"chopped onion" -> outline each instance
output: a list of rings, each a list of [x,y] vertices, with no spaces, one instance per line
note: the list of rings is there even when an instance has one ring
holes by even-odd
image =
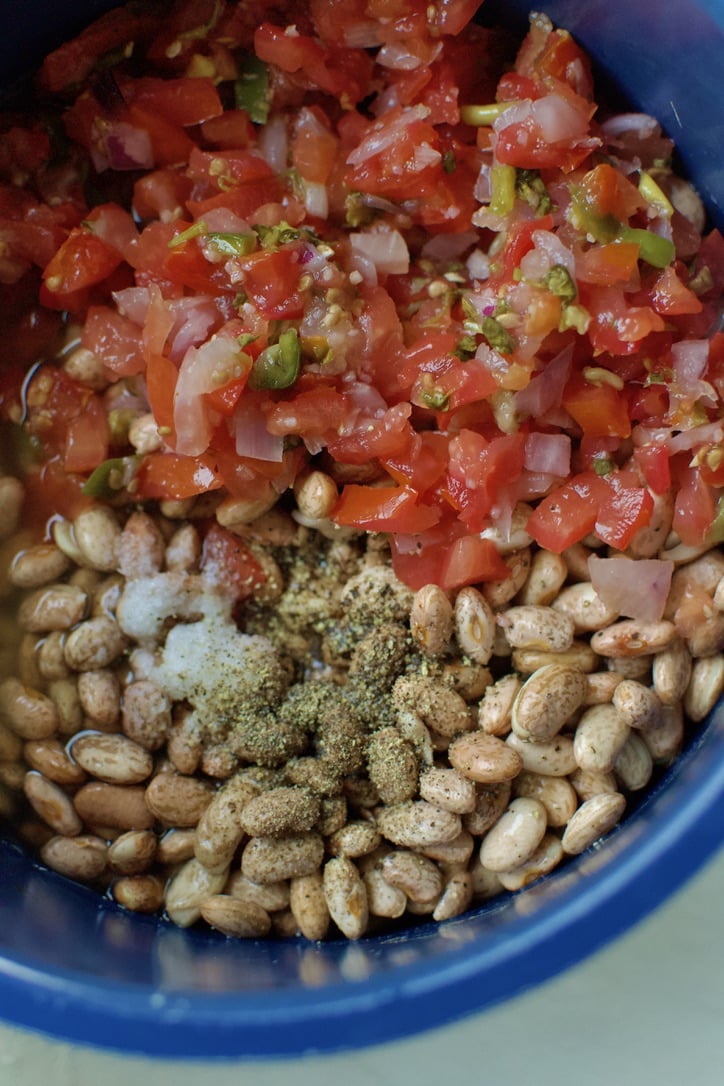
[[[669,592],[674,566],[673,561],[657,559],[633,559],[623,556],[615,558],[601,558],[593,555],[587,560],[593,588],[604,604],[622,616],[640,621],[658,621],[662,618]]]
[[[287,168],[288,146],[288,138],[286,124],[284,117],[280,115],[276,115],[260,128],[258,138],[258,147],[262,156],[275,173],[281,173]]]
[[[174,422],[177,434],[176,450],[180,453],[193,456],[204,452],[209,444],[213,428],[213,422],[203,396],[233,377],[240,364],[240,347],[235,337],[216,334],[198,347],[189,347],[180,366],[174,397]]]
[[[401,109],[400,116],[390,123],[375,123],[368,134],[349,155],[346,160],[349,165],[358,165],[397,143],[405,129],[416,121],[425,119],[429,113],[429,108],[423,105],[417,105]]]
[[[704,444],[715,444],[724,440],[724,420],[715,420],[715,421],[678,433],[669,440],[668,445],[669,452],[672,456],[681,451],[687,451]]]
[[[235,446],[237,455],[263,461],[280,463],[283,458],[284,440],[283,436],[269,433],[264,416],[256,403],[241,399],[235,413],[234,422]]]
[[[569,436],[564,434],[548,434],[534,432],[526,435],[524,449],[524,467],[530,472],[546,474],[563,477],[567,477],[570,471],[571,459],[571,440]]]
[[[329,206],[327,188],[323,183],[303,180],[303,201],[307,214],[313,218],[326,219],[328,215]]]
[[[588,130],[588,119],[585,113],[557,93],[553,93],[534,100],[531,109],[535,123],[539,128],[544,140],[553,143],[585,136]]]
[[[534,376],[526,387],[515,394],[515,406],[517,412],[538,419],[549,411],[560,406],[565,385],[567,381],[573,354],[573,347],[569,345],[547,364],[543,370]]]
[[[480,249],[475,249],[470,255],[466,261],[466,265],[468,273],[473,280],[484,281],[489,278],[491,264],[490,257]]]
[[[432,236],[421,248],[421,258],[436,261],[453,261],[459,259],[465,251],[479,239],[476,230],[454,233],[443,233]]]
[[[111,122],[106,129],[104,142],[109,168],[120,171],[125,171],[154,168],[154,157],[150,134],[144,129],[138,128],[125,122]]]
[[[129,287],[121,290],[112,292],[112,296],[120,313],[141,327],[143,327],[147,314],[150,301],[150,295],[148,287]]]
[[[372,262],[379,274],[406,274],[409,269],[410,256],[406,241],[399,231],[381,227],[359,233],[351,233],[349,239],[353,255],[361,256]]]
[[[629,112],[616,115],[604,121],[601,125],[601,129],[607,137],[614,138],[627,133],[632,133],[641,138],[646,138],[658,133],[660,129],[658,122],[648,114]]]

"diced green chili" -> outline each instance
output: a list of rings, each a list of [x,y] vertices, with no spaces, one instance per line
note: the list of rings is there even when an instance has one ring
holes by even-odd
[[[620,240],[636,243],[639,247],[640,258],[652,266],[658,268],[665,268],[673,261],[675,254],[675,247],[671,240],[648,230],[629,227],[624,227],[620,234]]]
[[[140,456],[133,455],[119,458],[111,458],[101,463],[92,473],[83,485],[82,490],[84,494],[90,497],[105,499],[111,499],[127,487],[134,477],[141,460]]]
[[[516,340],[506,328],[497,320],[491,316],[484,316],[480,325],[482,333],[491,347],[503,354],[510,354],[515,350],[516,344]]]
[[[564,265],[557,264],[549,269],[544,278],[544,283],[548,290],[561,299],[564,304],[568,304],[576,300],[577,294],[577,288],[574,280],[567,269]]]
[[[474,104],[462,106],[460,110],[460,118],[463,123],[476,127],[491,126],[500,115],[516,103],[511,101],[489,103],[481,105]]]
[[[610,474],[615,470],[616,466],[615,462],[610,458],[602,456],[595,456],[592,461],[592,466],[595,474],[599,476],[605,476]]]
[[[513,210],[516,191],[516,172],[515,167],[503,164],[496,164],[491,169],[490,175],[491,195],[489,206],[490,211],[498,215],[507,215]]]
[[[235,103],[236,107],[245,111],[253,123],[262,125],[267,122],[271,103],[271,99],[268,68],[265,63],[252,54],[247,54],[240,60],[238,68],[238,76],[234,85]]]
[[[232,256],[243,256],[253,252],[256,246],[256,238],[255,234],[237,233],[212,232],[208,233],[208,241],[221,253]]]
[[[204,220],[199,220],[185,230],[173,236],[168,243],[168,247],[172,249],[180,246],[193,238],[204,236],[208,233],[208,229]]]
[[[301,356],[300,342],[296,329],[290,328],[279,336],[278,341],[264,349],[254,361],[249,379],[249,386],[253,389],[283,389],[291,387],[296,381],[299,375]]]
[[[445,173],[449,174],[454,172],[457,167],[457,161],[454,151],[447,149],[442,156],[442,166]]]
[[[259,239],[262,249],[274,249],[285,243],[299,239],[301,235],[299,229],[293,227],[285,221],[279,223],[271,226],[262,224],[254,225],[254,229]]]
[[[537,216],[541,216],[550,212],[553,206],[553,202],[539,172],[535,170],[518,168],[516,172],[515,190],[517,195],[536,211]]]
[[[599,243],[609,243],[620,237],[621,224],[617,218],[611,214],[600,214],[591,207],[590,201],[580,186],[571,185],[570,189],[571,197],[571,205],[570,218],[575,228],[589,236]]]

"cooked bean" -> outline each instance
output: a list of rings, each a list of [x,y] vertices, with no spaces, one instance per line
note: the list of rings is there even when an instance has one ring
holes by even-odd
[[[612,703],[624,723],[629,727],[644,731],[657,727],[661,720],[662,703],[654,690],[635,680],[623,679],[617,687],[613,694]]]
[[[290,885],[287,880],[271,883],[262,884],[253,882],[239,871],[235,871],[229,877],[224,892],[239,900],[252,902],[260,906],[269,913],[286,909],[290,904]]]
[[[599,655],[610,657],[637,657],[662,651],[670,647],[676,636],[676,629],[673,623],[666,620],[655,622],[641,622],[631,619],[624,619],[594,633],[591,639],[591,647]]]
[[[605,662],[608,668],[616,673],[623,679],[631,679],[641,681],[647,684],[651,682],[652,674],[652,665],[655,658],[654,654],[644,654],[637,657],[609,657]]]
[[[55,680],[48,685],[48,693],[55,707],[57,719],[57,731],[63,736],[71,736],[76,734],[81,728],[83,724],[83,715],[75,675],[68,678]]]
[[[579,670],[585,673],[594,672],[600,665],[599,658],[588,643],[581,641],[574,641],[568,650],[554,652],[537,649],[514,649],[511,660],[514,669],[522,674],[528,675],[542,667],[553,663]]]
[[[145,789],[145,802],[150,811],[163,823],[181,828],[195,826],[210,803],[213,794],[211,786],[202,780],[181,775],[174,772],[163,772],[157,774]],[[143,751],[146,756],[150,760],[149,752]],[[140,751],[144,748],[136,747]]]
[[[453,607],[446,592],[437,585],[429,584],[419,589],[414,596],[410,614],[410,628],[412,636],[420,650],[428,656],[436,657],[445,653],[452,637],[454,624]]]
[[[79,673],[77,680],[77,688],[79,703],[84,713],[103,727],[110,729],[116,725],[120,716],[120,686],[117,674],[109,669],[98,669]]]
[[[241,819],[244,808],[258,793],[258,788],[251,783],[236,776],[216,792],[201,814],[196,828],[195,851],[197,859],[212,871],[228,867],[244,836],[244,830]]]
[[[555,777],[523,770],[513,782],[513,791],[516,796],[536,799],[542,804],[546,811],[548,825],[555,828],[565,826],[578,806],[578,798],[570,781],[564,777]]]
[[[56,707],[51,699],[37,690],[27,687],[16,678],[7,678],[0,685],[0,712],[14,733],[23,740],[32,740],[48,738],[54,734],[58,726],[58,715]]]
[[[262,938],[269,933],[271,926],[269,914],[259,905],[250,901],[243,901],[225,894],[216,894],[208,897],[201,904],[200,909],[201,917],[212,927],[228,936],[242,938]]]
[[[564,851],[559,838],[550,833],[546,833],[536,849],[528,859],[518,866],[510,870],[497,872],[497,876],[504,888],[510,891],[517,891],[522,889],[551,871],[560,863],[564,856]]]
[[[287,836],[283,838],[263,837],[252,838],[244,848],[241,862],[242,872],[254,881],[262,883],[271,882],[308,875],[319,869],[324,855],[324,843],[320,835],[312,832]]]
[[[374,916],[392,919],[398,918],[404,914],[407,906],[407,897],[403,890],[390,884],[385,878],[383,872],[378,868],[372,867],[362,873],[367,894],[369,914]]]
[[[149,777],[153,769],[152,755],[124,735],[96,733],[83,733],[71,741],[69,748],[73,759],[89,774],[106,783],[125,785],[138,784]]]
[[[37,588],[59,579],[69,568],[70,562],[66,555],[56,546],[50,543],[41,543],[17,553],[10,566],[8,576],[11,583],[16,587],[24,589]]]
[[[379,809],[376,813],[376,824],[383,837],[395,844],[410,848],[421,848],[431,844],[449,841],[456,837],[462,828],[459,816],[422,800],[412,800]]]
[[[465,660],[445,661],[442,667],[442,679],[467,702],[474,701],[481,697],[486,689],[492,682],[492,675],[489,669],[482,665]]]
[[[521,755],[498,737],[477,731],[462,736],[451,743],[448,753],[450,763],[466,777],[484,784],[493,784],[510,780],[515,777],[522,767]]]
[[[385,880],[392,886],[402,890],[411,901],[421,904],[436,902],[442,892],[443,878],[440,869],[432,860],[415,852],[399,849],[390,852],[381,859],[378,866]]]
[[[154,817],[144,801],[145,788],[138,786],[117,785],[101,782],[91,782],[86,784],[75,794],[73,802],[77,812],[87,825],[107,826],[122,830],[141,829],[150,829],[153,825]]]
[[[508,871],[525,863],[532,856],[543,838],[547,824],[546,808],[538,800],[526,797],[520,797],[513,800],[499,820],[486,834],[481,845],[480,859],[483,865],[494,872]]]
[[[613,769],[617,779],[626,791],[639,791],[649,783],[653,770],[653,760],[651,754],[642,737],[635,732],[632,732],[616,757]]]
[[[195,857],[186,862],[175,874],[166,887],[165,894],[165,910],[171,920],[179,927],[189,927],[201,917],[201,905],[211,896],[222,892],[228,878],[228,869],[210,873]]]
[[[577,765],[583,769],[590,769],[605,772],[612,770],[617,756],[630,734],[630,729],[616,709],[614,705],[600,705],[587,708],[578,722],[573,741],[574,753]]]
[[[583,802],[598,794],[611,793],[618,791],[615,775],[611,772],[606,772],[594,770],[585,770],[578,768],[567,777],[579,797]]]
[[[298,509],[302,516],[315,520],[328,518],[339,497],[337,485],[330,475],[318,470],[314,470],[299,477],[294,483],[294,492]]]
[[[567,578],[568,570],[565,562],[562,556],[542,550],[536,552],[533,557],[528,577],[518,596],[518,603],[522,605],[543,606],[549,606],[557,596]]]
[[[120,528],[117,518],[110,508],[100,505],[95,505],[82,511],[76,518],[73,524],[73,531],[76,545],[81,553],[81,564],[86,565],[95,570],[106,572],[116,569],[118,540],[120,536]]]
[[[512,724],[512,710],[513,704],[522,684],[520,679],[515,673],[509,673],[487,687],[479,704],[478,711],[478,725],[481,730],[492,735],[503,738],[510,732]]]
[[[191,859],[194,855],[196,836],[194,829],[183,830],[179,829],[170,829],[159,838],[155,857],[158,864],[174,867]]]
[[[471,863],[469,870],[472,882],[473,900],[478,902],[487,900],[500,894],[503,889],[502,884],[497,874],[484,867],[480,861],[479,851]]]
[[[136,510],[130,515],[121,532],[116,544],[116,559],[118,571],[128,580],[150,577],[162,570],[166,551],[165,541],[156,523],[149,514]]]
[[[80,623],[68,635],[65,642],[64,651],[66,662],[72,670],[83,671],[108,667],[120,656],[126,645],[125,639],[116,622],[109,617],[97,616]]]
[[[490,827],[496,823],[507,807],[511,794],[511,785],[509,781],[495,784],[478,785],[476,789],[476,803],[473,811],[462,816],[463,829],[476,837],[482,836]]]
[[[528,547],[509,553],[504,560],[510,572],[507,577],[498,581],[487,582],[482,585],[482,592],[485,598],[492,608],[496,610],[502,608],[514,598],[527,580],[531,564],[531,553]]]
[[[431,766],[423,771],[420,778],[420,794],[421,798],[439,807],[457,814],[464,814],[474,810],[476,803],[476,791],[474,782],[454,768]]]
[[[440,682],[423,675],[404,675],[395,682],[392,693],[393,703],[399,710],[412,712],[419,716],[427,727],[446,737],[451,737],[465,731],[469,731],[473,725],[472,716],[465,700],[451,688]]]
[[[23,751],[23,740],[0,721],[0,761],[11,762],[19,760]],[[29,746],[26,742],[25,747]]]
[[[696,723],[702,721],[712,710],[724,690],[724,655],[720,654],[713,656],[699,659],[694,662],[691,677],[684,698],[684,708],[689,719]]]
[[[604,603],[600,598],[591,584],[586,581],[565,587],[551,605],[554,609],[569,616],[573,620],[575,633],[591,632],[611,625],[619,616],[618,612]]]
[[[88,603],[88,594],[73,584],[56,584],[46,588],[38,588],[23,600],[18,611],[18,621],[21,627],[31,633],[48,633],[53,630],[68,630],[84,617]]]
[[[73,837],[59,835],[50,838],[39,850],[40,858],[44,864],[64,876],[82,882],[93,882],[104,873],[107,863],[107,845],[101,838],[89,834],[79,834]]]
[[[670,705],[677,703],[684,697],[692,674],[692,661],[691,656],[683,640],[677,638],[672,643],[669,648],[656,654],[653,659],[652,668],[653,687],[658,697],[662,703]]]
[[[59,740],[52,738],[29,741],[25,743],[23,754],[24,759],[31,768],[39,771],[47,778],[61,785],[73,785],[82,784],[86,779],[86,775],[82,768],[70,758],[64,746]]]
[[[320,812],[320,798],[308,789],[298,786],[273,788],[251,799],[243,807],[240,813],[240,821],[245,832],[252,836],[274,836],[281,837],[291,833],[300,833],[312,829],[316,823]]]
[[[656,729],[642,732],[641,735],[655,763],[659,765],[669,765],[680,752],[684,742],[684,723],[683,710],[681,705],[662,706],[661,722]]]
[[[463,865],[467,864],[472,854],[474,847],[474,840],[471,832],[463,828],[459,834],[449,842],[431,845],[419,850],[420,853],[434,860],[447,867]]]
[[[343,855],[355,859],[373,852],[380,844],[381,836],[374,823],[364,820],[358,820],[349,822],[327,838],[327,850],[333,855]]]
[[[164,880],[152,874],[138,874],[119,878],[111,885],[111,892],[115,901],[124,907],[134,912],[147,913],[154,913],[160,910],[164,901]],[[181,922],[175,916],[183,916],[179,908],[172,919],[178,924]]]
[[[364,935],[368,925],[369,911],[365,885],[357,869],[351,860],[343,855],[328,860],[323,869],[323,890],[331,918],[343,934],[350,939],[357,939]]]
[[[57,783],[49,780],[37,771],[33,770],[26,774],[23,787],[26,798],[40,818],[56,833],[62,836],[70,837],[82,832],[82,823],[70,798]]]
[[[45,635],[40,641],[37,648],[37,665],[41,676],[47,682],[68,677],[71,673],[65,661],[64,651],[65,631],[54,631]]]
[[[134,830],[123,834],[115,840],[108,850],[108,859],[110,866],[114,872],[124,875],[137,875],[145,872],[152,862],[155,856],[157,847],[157,837],[151,830]]]
[[[573,622],[567,615],[557,613],[552,608],[531,606],[519,606],[511,608],[497,616],[498,625],[502,627],[507,641],[513,648],[557,653],[569,650],[573,642],[574,627]]]
[[[191,571],[197,569],[201,553],[201,543],[198,531],[194,525],[187,523],[178,527],[166,545],[165,554],[165,565],[168,570]]]
[[[451,874],[446,881],[443,890],[432,914],[433,921],[439,922],[453,918],[465,912],[472,902],[473,894],[473,881],[471,875],[466,871],[458,871]]]
[[[548,741],[535,742],[523,740],[512,732],[505,741],[507,746],[518,755],[522,769],[554,776],[566,776],[575,770],[577,764],[573,747],[573,741],[569,736],[560,734]]]
[[[125,734],[150,751],[156,751],[163,745],[171,727],[171,708],[169,698],[157,684],[147,679],[141,679],[127,685],[123,691],[121,711],[122,715],[122,727]],[[190,772],[195,770],[200,752],[197,747],[195,754],[196,759]]]
[[[4,475],[0,477],[0,539],[4,540],[12,537],[18,527],[24,496],[24,490],[21,482],[12,476]]]
[[[601,671],[586,675],[587,691],[583,702],[584,706],[609,703],[612,699],[615,690],[624,677],[619,673],[612,671]]]
[[[454,604],[454,625],[457,642],[462,653],[478,664],[486,665],[492,656],[495,633],[495,616],[485,597],[473,587],[461,588],[457,595]]]
[[[550,664],[536,671],[528,678],[519,691],[512,706],[511,717],[512,729],[520,738],[535,741],[547,741],[553,738],[571,718],[583,703],[588,689],[586,678],[582,672],[562,665]]]
[[[577,855],[584,851],[606,834],[620,821],[626,806],[625,797],[618,792],[612,793],[601,793],[585,801],[574,814],[563,835],[561,842],[564,852],[570,855]]]
[[[385,727],[376,731],[369,740],[367,756],[369,777],[376,788],[380,799],[385,803],[392,804],[399,803],[412,798],[417,791],[419,767],[418,758],[412,744],[405,739],[397,728]],[[419,727],[423,730],[429,743],[429,736],[422,722],[418,720]]]

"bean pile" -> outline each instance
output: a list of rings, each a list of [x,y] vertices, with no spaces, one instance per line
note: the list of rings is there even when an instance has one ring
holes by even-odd
[[[589,581],[589,547],[578,543],[560,556],[533,548],[523,532],[513,532],[506,556],[510,577],[450,596],[432,584],[413,593],[393,576],[384,537],[331,529],[318,502],[333,482],[317,472],[298,499],[302,513],[274,509],[234,525],[265,571],[264,585],[235,613],[200,560],[204,527],[214,512],[205,501],[120,510],[96,503],[71,521],[55,520],[51,539],[32,543],[18,528],[24,488],[11,476],[0,478],[6,592],[15,610],[3,625],[3,680],[0,686],[0,813],[50,868],[106,892],[131,911],[162,912],[181,927],[203,921],[229,936],[361,937],[405,916],[446,920],[499,893],[519,890],[604,837],[623,817],[629,797],[642,791],[682,751],[688,726],[704,720],[724,688],[724,556],[719,549],[693,551],[671,539],[665,553],[676,565],[664,618],[645,623],[622,618],[603,603]]]

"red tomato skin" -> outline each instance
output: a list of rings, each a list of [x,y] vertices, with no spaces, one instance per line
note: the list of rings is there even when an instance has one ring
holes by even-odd
[[[222,486],[222,480],[218,473],[212,454],[203,454],[198,457],[184,456],[169,452],[150,453],[145,457],[140,466],[137,478],[139,495],[144,498],[162,500],[182,500],[199,494],[218,489]]]
[[[595,526],[601,492],[601,479],[590,472],[578,474],[541,500],[527,521],[527,531],[542,548],[560,554],[568,547],[584,538]]]
[[[237,602],[250,597],[264,585],[266,578],[263,570],[241,538],[214,522],[208,529],[203,539],[200,568],[213,582],[225,588]]]
[[[88,402],[81,414],[70,420],[67,428],[64,461],[64,469],[70,473],[89,474],[109,456],[110,429],[106,412],[99,398],[94,395]]]
[[[118,251],[91,231],[81,226],[72,229],[67,237],[44,270],[43,277],[47,290],[55,295],[64,296],[87,288],[103,281],[120,265],[122,257]]]
[[[412,491],[397,487],[372,487],[356,484],[347,484],[343,489],[339,499],[331,514],[332,520],[337,524],[357,527],[369,531],[389,531],[415,535],[432,527],[440,520],[440,511],[436,508],[418,505],[417,495]]]
[[[142,336],[141,329],[127,318],[108,306],[93,306],[89,308],[81,339],[82,345],[97,355],[109,372],[119,377],[132,376],[144,372],[146,364],[142,351]]]

